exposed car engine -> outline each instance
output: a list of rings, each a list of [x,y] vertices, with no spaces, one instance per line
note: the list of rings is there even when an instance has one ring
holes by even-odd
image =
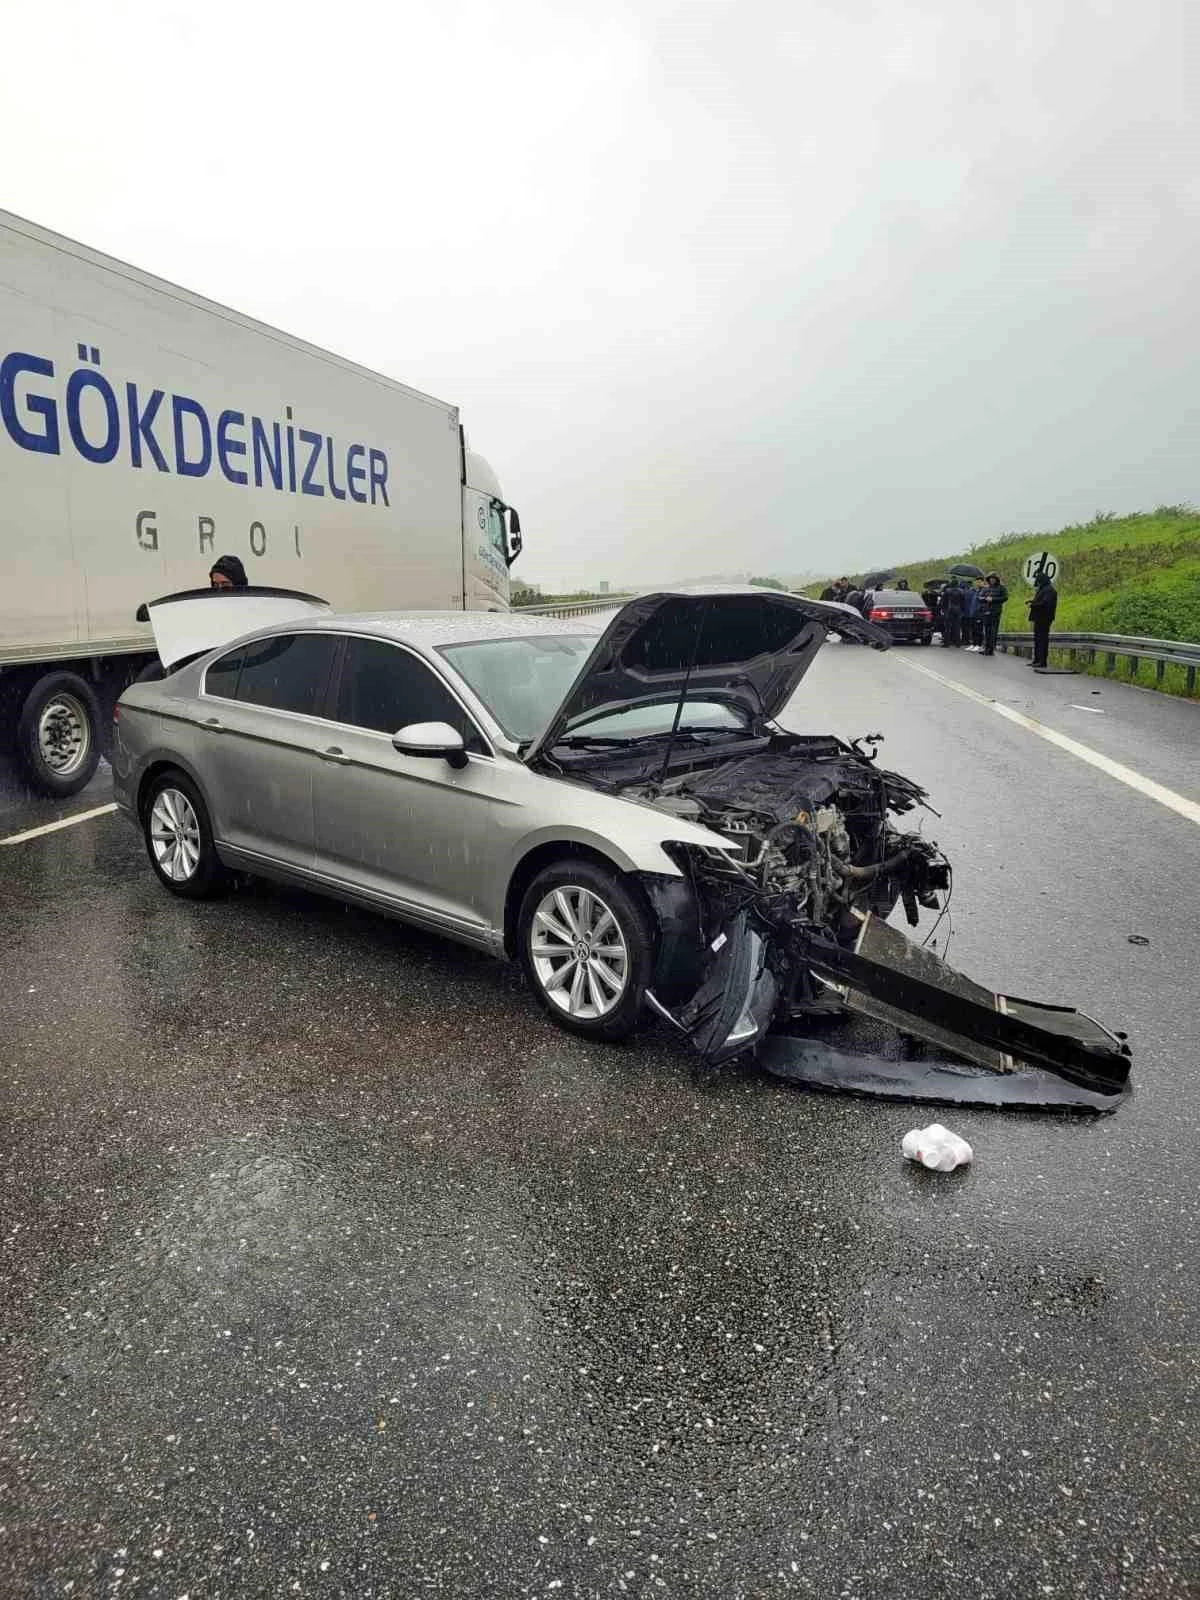
[[[825,929],[846,943],[854,939],[864,910],[886,917],[901,898],[910,924],[917,925],[920,906],[939,909],[938,893],[950,887],[950,868],[935,845],[915,833],[898,831],[889,819],[925,803],[925,792],[909,779],[876,767],[873,753],[846,746],[833,737],[777,736],[764,752],[735,757],[708,769],[671,777],[660,786],[626,791],[653,805],[706,827],[735,846],[739,880],[757,890],[775,909]],[[725,877],[716,862],[700,875]]]

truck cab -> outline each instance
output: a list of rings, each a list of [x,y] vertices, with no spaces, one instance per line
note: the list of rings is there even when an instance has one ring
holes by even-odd
[[[499,481],[487,461],[468,447],[464,437],[463,458],[462,516],[464,571],[464,609],[506,611],[510,604],[509,569],[521,550],[520,520],[517,512],[504,501]]]

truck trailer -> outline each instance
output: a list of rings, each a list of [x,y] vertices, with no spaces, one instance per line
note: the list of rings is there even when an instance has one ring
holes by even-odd
[[[457,408],[5,212],[0,211],[0,731],[36,789],[59,797],[79,791],[96,772],[116,698],[155,659],[152,631],[135,614],[149,599],[206,585],[211,564],[224,553],[240,556],[252,585],[313,592],[340,610],[421,609],[508,610],[510,566],[521,546],[520,525],[487,461],[469,449]]]

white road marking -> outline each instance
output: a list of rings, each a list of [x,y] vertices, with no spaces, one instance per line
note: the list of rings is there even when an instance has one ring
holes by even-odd
[[[95,818],[113,813],[118,809],[114,802],[89,810],[0,839],[0,845],[14,845],[23,843]]]
[[[1090,713],[1103,715],[1106,712],[1101,708],[1096,708],[1070,703],[1070,708]]]
[[[1200,804],[1191,800],[1068,736],[1058,732],[1045,724],[967,686],[902,656],[897,652],[895,656],[903,665],[924,675],[996,713],[1200,826]]]

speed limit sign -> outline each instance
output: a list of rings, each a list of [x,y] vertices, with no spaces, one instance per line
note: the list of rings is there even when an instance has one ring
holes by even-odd
[[[1055,579],[1059,569],[1057,559],[1048,552],[1043,551],[1029,556],[1023,564],[1023,573],[1026,583],[1033,585],[1038,574],[1043,572],[1052,583]]]

